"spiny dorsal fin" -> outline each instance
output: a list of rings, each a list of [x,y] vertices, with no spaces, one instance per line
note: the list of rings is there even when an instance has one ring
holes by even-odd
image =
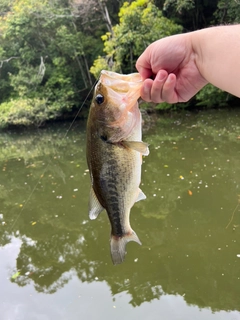
[[[149,155],[149,153],[148,144],[141,141],[121,141],[122,145],[126,147],[141,153],[141,154],[145,156]]]
[[[98,216],[104,209],[100,203],[99,202],[95,193],[93,189],[93,187],[92,186],[90,191],[89,206],[89,218],[92,220],[96,219]]]

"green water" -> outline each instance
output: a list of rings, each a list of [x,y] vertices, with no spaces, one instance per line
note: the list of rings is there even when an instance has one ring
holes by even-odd
[[[142,242],[142,246],[132,242],[127,245],[126,261],[121,265],[113,266],[110,258],[109,247],[110,226],[106,214],[102,213],[96,221],[89,221],[88,214],[89,175],[85,158],[85,123],[79,122],[66,134],[69,124],[33,131],[0,133],[0,320],[9,320],[142,319],[186,320],[191,319],[208,320],[240,320],[240,110],[193,113],[186,113],[169,116],[162,116],[158,119],[146,118],[144,126],[144,140],[150,144],[150,155],[144,159],[141,188],[147,196],[146,200],[136,203],[131,212],[131,224]]]

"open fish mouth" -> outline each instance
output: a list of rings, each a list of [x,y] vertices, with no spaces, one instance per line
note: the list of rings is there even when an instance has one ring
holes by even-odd
[[[128,112],[136,102],[140,96],[140,92],[143,82],[139,73],[134,73],[127,75],[120,74],[110,71],[102,70],[100,76],[99,83],[105,86],[108,92],[109,98],[115,98],[113,92],[117,95],[121,95],[122,99],[121,103],[120,108],[123,108],[127,106]]]
[[[113,86],[117,85],[119,87],[120,84],[122,90],[125,90],[124,87],[133,87],[137,85],[138,83],[142,83],[142,81],[141,77],[139,73],[125,74],[120,74],[115,72],[104,70],[102,70],[101,73],[100,77],[100,81],[105,81],[105,83],[104,84],[108,86]]]
[[[134,73],[126,75],[124,74],[119,74],[111,71],[101,70],[100,78],[96,86],[96,91],[101,90],[101,88],[104,88],[109,104],[116,105],[117,101],[117,111],[115,111],[115,118],[113,121],[109,121],[108,126],[113,127],[118,127],[123,125],[124,122],[130,129],[134,123],[134,116],[132,120],[129,115],[136,105],[137,101],[140,97],[140,93],[143,83],[143,81],[139,73]],[[101,121],[105,121],[105,119],[101,119]],[[131,122],[128,124],[129,120]]]

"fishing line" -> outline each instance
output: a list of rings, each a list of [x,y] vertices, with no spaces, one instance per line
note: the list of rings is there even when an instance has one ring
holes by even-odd
[[[98,78],[92,86],[89,92],[83,102],[77,113],[74,118],[72,122],[67,130],[65,135],[63,137],[64,140],[67,136],[73,125],[77,118],[85,103],[92,91],[98,81]]]
[[[20,211],[15,220],[11,226],[9,230],[10,231],[12,231],[13,228],[24,210],[26,206],[30,200],[38,185],[41,179],[47,170],[49,166],[49,162],[46,167],[43,171],[34,187],[23,205],[23,206]],[[74,118],[66,132],[62,139],[63,140],[66,138],[73,125],[82,109],[87,100],[90,95],[92,91],[99,79],[98,78],[92,86],[83,102]]]

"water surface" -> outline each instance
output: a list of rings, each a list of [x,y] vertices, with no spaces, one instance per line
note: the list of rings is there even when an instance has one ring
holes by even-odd
[[[76,123],[66,136],[69,124],[61,124],[48,128],[32,131],[13,131],[0,134],[0,166],[1,170],[0,191],[0,298],[1,320],[26,320],[79,319],[83,317],[90,319],[155,319],[178,320],[182,319],[227,320],[240,319],[240,126],[240,110],[206,112],[177,114],[162,116],[154,120],[146,118],[144,128],[144,140],[150,144],[150,155],[144,159],[141,188],[147,196],[146,200],[136,203],[131,212],[131,223],[142,243],[142,247],[135,243],[128,243],[125,263],[117,266],[112,265],[109,249],[110,226],[106,214],[102,213],[96,221],[89,221],[88,214],[89,177],[85,157],[85,122]]]

